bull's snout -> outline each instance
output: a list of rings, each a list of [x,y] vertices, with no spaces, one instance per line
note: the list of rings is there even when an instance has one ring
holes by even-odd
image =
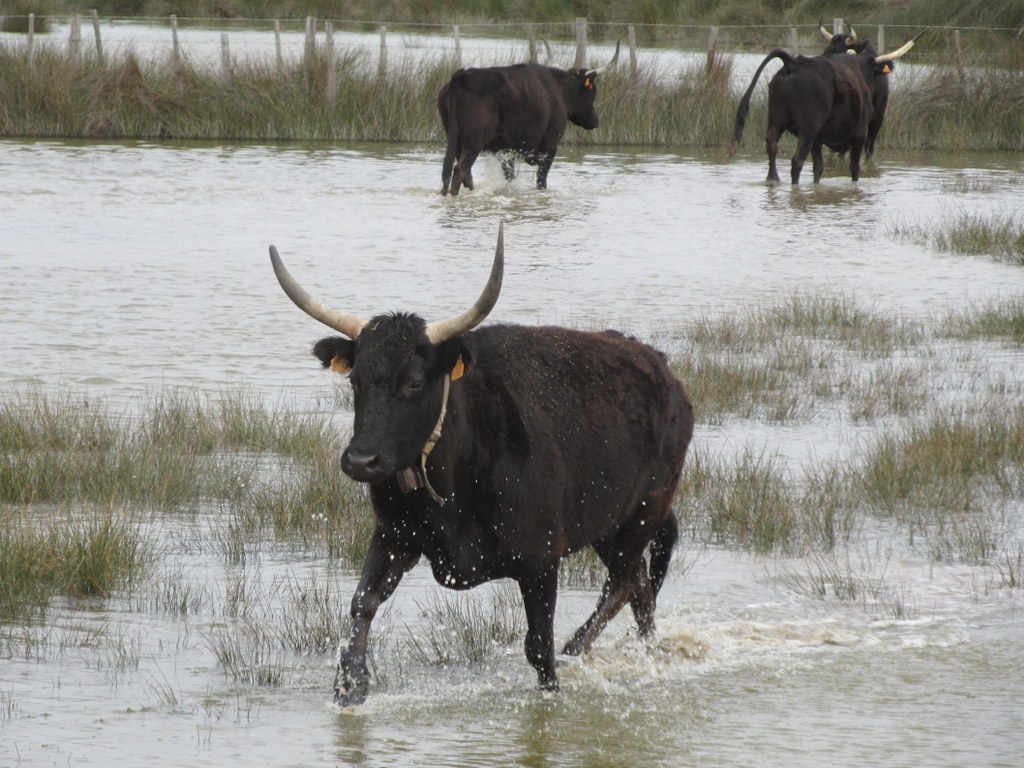
[[[379,480],[384,474],[383,463],[379,454],[372,451],[350,447],[342,454],[341,467],[344,472],[355,480],[363,482],[373,482]]]

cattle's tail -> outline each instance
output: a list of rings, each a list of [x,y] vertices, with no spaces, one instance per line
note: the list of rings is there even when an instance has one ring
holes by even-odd
[[[742,136],[752,94],[758,80],[764,68],[772,59],[777,58],[783,61],[784,65],[792,64],[795,60],[787,51],[780,49],[775,49],[766,56],[754,74],[750,85],[740,101],[735,120],[733,134],[728,145],[728,152],[730,156],[734,155]]]
[[[650,546],[650,555],[649,578],[654,595],[657,596],[667,574],[673,551],[679,536],[678,523],[674,510],[670,514],[665,522],[655,533]]]
[[[461,69],[453,77],[446,87],[442,97],[445,102],[442,113],[446,135],[446,149],[442,169],[442,195],[447,194],[450,188],[456,156],[458,149],[458,114],[455,108],[455,100],[451,94],[455,86],[456,77],[461,73]]]

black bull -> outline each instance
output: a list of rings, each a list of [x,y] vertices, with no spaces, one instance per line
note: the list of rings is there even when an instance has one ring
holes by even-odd
[[[609,621],[629,602],[642,636],[653,632],[656,597],[668,570],[679,529],[672,506],[694,424],[691,402],[659,351],[616,332],[584,332],[562,328],[497,325],[474,330],[497,300],[503,266],[503,239],[500,231],[489,284],[474,306],[460,317],[428,324],[413,314],[380,315],[367,321],[322,306],[293,281],[271,245],[273,266],[286,293],[308,314],[347,336],[321,339],[313,350],[324,365],[349,374],[354,393],[354,433],[342,457],[342,469],[356,480],[368,482],[376,525],[351,606],[351,634],[339,660],[334,699],[343,706],[365,700],[369,683],[366,655],[369,628],[376,612],[422,555],[428,560],[439,584],[464,590],[492,579],[511,578],[518,582],[527,618],[526,655],[544,689],[557,690],[553,627],[560,559],[591,545],[608,569],[596,610],[568,641],[562,653],[576,655],[587,651]]]
[[[884,76],[876,78],[872,102],[872,112],[864,147],[865,154],[869,157],[873,154],[877,138],[881,128],[887,108],[890,90],[888,75],[896,65],[890,61],[890,72],[886,72]],[[846,55],[852,53],[870,58],[876,57],[878,53],[871,41],[858,39],[855,30],[850,28],[849,34],[838,34],[832,35],[820,24],[820,31],[828,43],[822,55]]]
[[[769,162],[768,181],[779,181],[776,160],[780,137],[788,131],[797,137],[797,147],[791,161],[791,182],[797,184],[808,153],[812,156],[815,183],[819,182],[824,168],[822,149],[825,145],[839,153],[850,152],[851,179],[858,181],[860,173],[860,157],[866,143],[873,114],[873,105],[878,81],[891,71],[891,62],[905,54],[916,43],[917,36],[897,51],[883,55],[829,55],[817,57],[794,56],[779,48],[768,54],[757,69],[738,107],[731,144],[733,148],[741,140],[752,93],[762,71],[771,60],[778,59],[784,64],[769,82],[768,121],[765,141]]]
[[[472,168],[480,152],[512,150],[528,163],[537,166],[536,187],[545,190],[549,171],[568,121],[590,131],[599,123],[595,109],[596,79],[614,65],[619,55],[619,44],[609,64],[596,69],[564,69],[536,64],[523,64],[501,67],[459,69],[439,91],[437,105],[446,139],[446,148],[442,171],[442,194],[458,195],[461,185],[473,190]],[[513,159],[507,157],[501,163],[507,181],[514,177]]]

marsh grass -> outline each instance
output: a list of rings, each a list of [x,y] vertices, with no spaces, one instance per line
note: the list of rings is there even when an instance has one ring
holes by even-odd
[[[979,516],[992,506],[1018,498],[1024,490],[1024,408],[1019,400],[995,399],[970,412],[962,410],[936,411],[900,428],[877,435],[867,445],[853,474],[853,480],[866,505],[878,512],[911,523],[916,521],[927,530],[932,530],[937,543],[933,550],[937,555],[964,550],[971,553],[967,559],[988,559],[991,555],[993,538]],[[956,525],[950,514],[974,515],[964,523]]]
[[[898,620],[910,620],[917,617],[918,611],[915,605],[909,603],[904,588],[891,586],[885,577],[885,564],[878,565],[869,556],[855,563],[848,552],[841,555],[817,555],[811,558],[804,574],[790,568],[784,568],[779,577],[780,582],[794,592],[823,600],[857,603],[871,616],[890,618]]]
[[[859,421],[912,412],[925,398],[923,383],[914,366],[891,363],[892,356],[917,348],[928,336],[920,323],[866,308],[846,295],[794,294],[775,304],[757,307],[726,317],[698,317],[654,343],[670,350],[670,364],[698,406],[701,422],[721,425],[730,418],[759,419],[783,424],[808,420],[826,404],[845,402],[851,415]]]
[[[490,598],[485,602],[461,593],[432,593],[426,600],[416,603],[427,620],[419,635],[407,629],[407,647],[412,658],[424,665],[447,667],[455,665],[480,666],[522,641],[526,631],[525,614],[518,588],[504,581],[488,592]]]
[[[1018,343],[1024,342],[1024,296],[1006,299],[995,300],[983,305],[976,305],[950,315],[942,323],[941,332],[948,336],[956,338],[993,338],[1004,337]]]
[[[205,640],[227,678],[239,683],[256,686],[274,687],[284,683],[289,668],[284,651],[280,649],[258,621],[242,621],[214,629]]]
[[[1024,216],[1016,212],[992,212],[984,213],[962,211],[945,217],[938,224],[926,225],[897,221],[889,224],[889,234],[894,238],[921,243],[937,250],[961,255],[984,256],[999,262],[1015,265],[1024,265]]]
[[[109,509],[89,512],[71,511],[56,519],[41,521],[31,519],[7,518],[0,537],[0,619],[38,619],[38,614],[45,611],[51,597],[60,594],[76,598],[109,596],[116,590],[128,588],[140,582],[156,557],[155,544],[143,533],[136,517],[129,513]]]
[[[1016,551],[1004,551],[994,567],[1000,576],[1001,584],[1007,587],[1019,589],[1024,587],[1024,544],[1018,543]]]
[[[749,447],[742,450],[738,456],[712,455],[696,450],[690,454],[680,489],[681,501],[686,504],[682,527],[698,538],[710,537],[712,542],[747,548],[760,553],[798,546],[799,502],[795,489],[777,453],[755,450]]]
[[[194,393],[171,391],[158,394],[137,413],[112,414],[87,401],[61,395],[36,394],[12,398],[0,406],[0,499],[19,504],[84,500],[99,502],[139,503],[164,508],[180,507],[206,499],[238,500],[252,483],[257,464],[245,452],[263,451],[305,459],[337,449],[326,418],[287,413],[284,409],[262,406],[243,393],[204,398]]]

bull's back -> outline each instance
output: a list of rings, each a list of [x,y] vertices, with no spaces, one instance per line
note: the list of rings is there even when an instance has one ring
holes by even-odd
[[[620,524],[644,495],[658,489],[673,495],[693,431],[693,413],[689,398],[659,351],[614,332],[590,333],[558,328],[531,328],[512,326],[491,326],[474,333],[475,381],[481,422],[500,423],[500,445],[493,448],[498,465],[492,475],[499,484],[509,482],[502,492],[514,505],[535,506],[540,496],[548,508],[544,523],[562,527],[572,549],[601,535],[601,530]]]

